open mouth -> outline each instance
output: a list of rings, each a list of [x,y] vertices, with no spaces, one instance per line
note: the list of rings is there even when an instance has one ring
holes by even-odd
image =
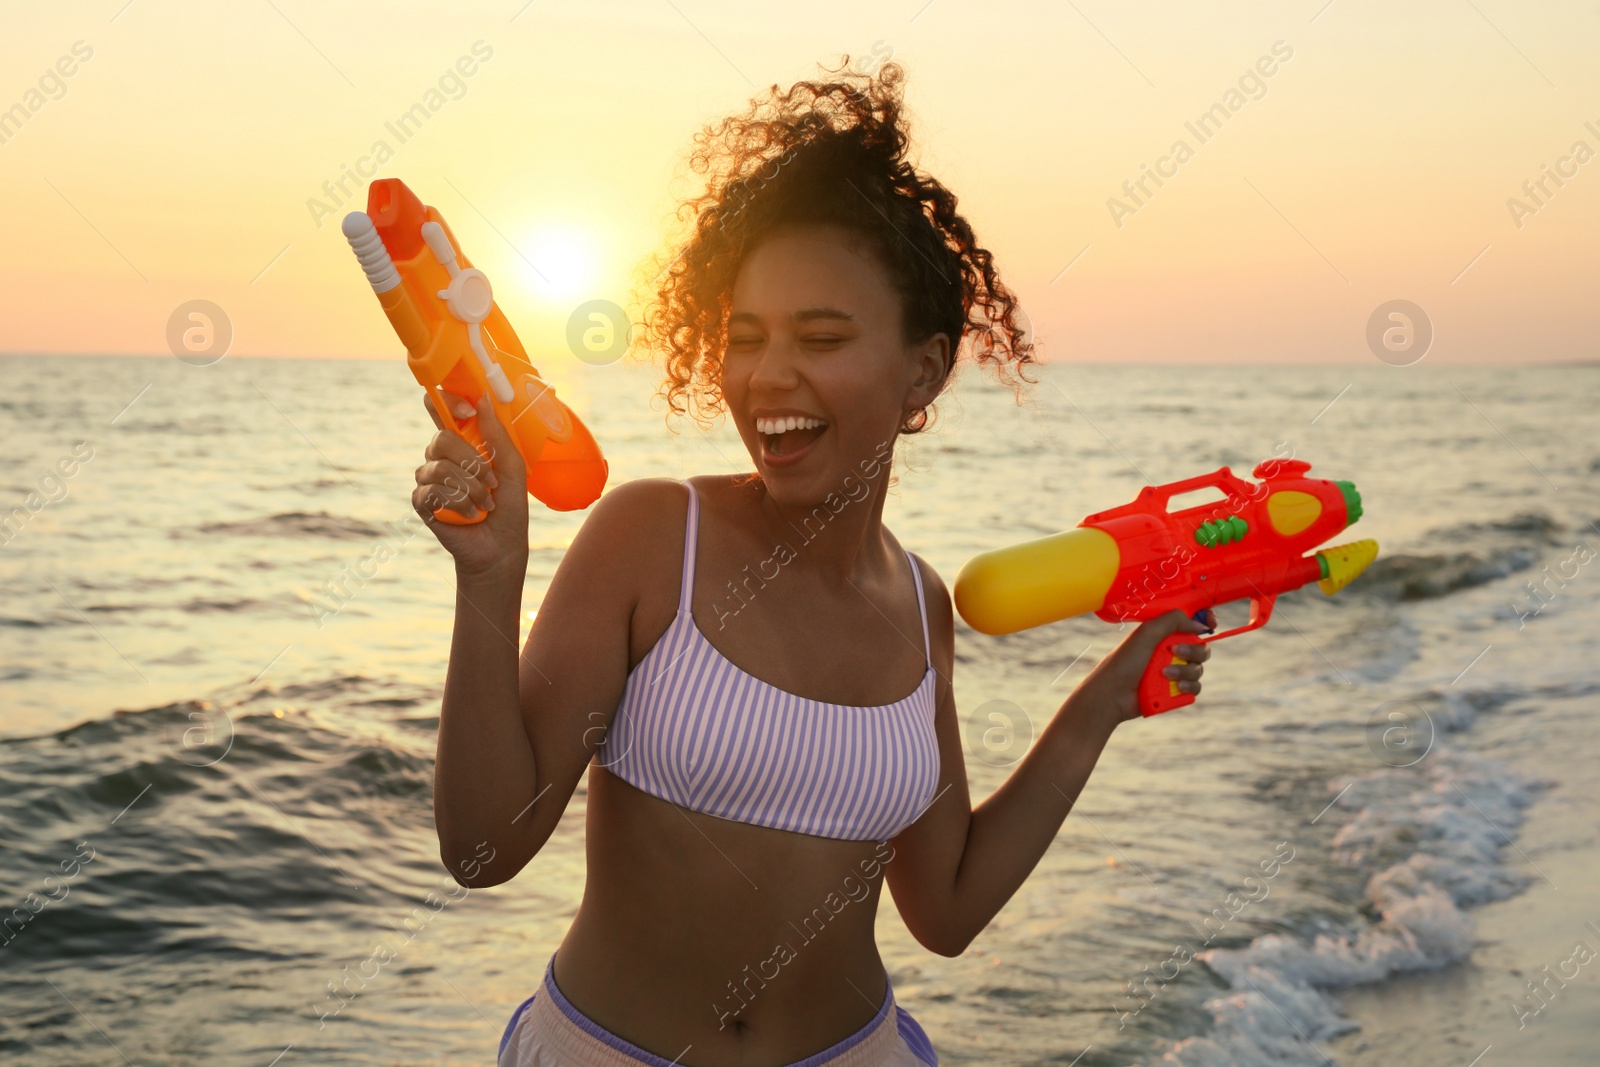
[[[817,440],[826,430],[829,424],[821,419],[805,416],[784,416],[780,417],[756,419],[756,428],[760,437],[765,455],[771,459],[784,459],[797,456]]]

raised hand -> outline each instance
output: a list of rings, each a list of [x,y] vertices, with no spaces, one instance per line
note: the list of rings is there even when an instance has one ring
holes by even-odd
[[[416,469],[412,505],[456,561],[458,573],[481,575],[501,570],[523,572],[526,565],[528,511],[525,464],[505,428],[499,423],[489,396],[481,397],[476,410],[464,397],[441,391],[442,397],[458,420],[476,417],[490,457],[487,462],[475,447],[455,431],[446,428],[426,395],[424,405],[438,430],[425,449],[424,463]],[[462,526],[437,520],[432,512],[442,506],[469,519],[486,512],[484,521]]]

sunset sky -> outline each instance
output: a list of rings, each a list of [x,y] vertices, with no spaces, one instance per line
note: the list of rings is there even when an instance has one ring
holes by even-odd
[[[675,195],[694,190],[684,159],[693,132],[774,82],[786,85],[842,55],[889,56],[906,67],[921,166],[948,184],[1029,313],[1048,359],[1073,361],[1372,362],[1364,331],[1374,307],[1400,297],[1423,307],[1437,332],[1427,365],[1593,359],[1600,318],[1600,63],[1600,4],[1461,0],[1125,5],[1098,0],[970,5],[951,0],[773,5],[694,0],[559,5],[540,0],[441,4],[88,0],[70,5],[7,5],[0,52],[0,185],[7,231],[0,271],[0,352],[164,354],[167,319],[178,304],[202,297],[227,310],[238,356],[398,357],[400,351],[337,227],[340,215],[365,203],[365,177],[400,177],[445,215],[539,362],[565,360],[564,325],[574,307],[596,297],[625,303],[635,267],[664,241]],[[429,117],[404,140],[389,125],[420,103]],[[1226,121],[1191,130],[1214,104]],[[381,141],[393,156],[375,169],[368,159]]]

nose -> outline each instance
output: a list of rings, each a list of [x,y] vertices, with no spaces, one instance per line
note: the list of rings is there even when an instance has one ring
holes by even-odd
[[[799,376],[796,368],[794,346],[786,335],[774,332],[763,347],[750,372],[749,388],[753,393],[790,391],[798,385]]]

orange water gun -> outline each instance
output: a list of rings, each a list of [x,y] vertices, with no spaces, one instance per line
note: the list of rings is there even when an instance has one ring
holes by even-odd
[[[1192,703],[1196,698],[1160,673],[1169,664],[1185,662],[1173,652],[1174,645],[1215,641],[1266,625],[1278,595],[1316,581],[1324,594],[1333,595],[1361,574],[1377,556],[1378,544],[1369,538],[1305,554],[1362,517],[1361,497],[1351,482],[1306,477],[1308,461],[1274,458],[1254,467],[1255,484],[1234,475],[1228,467],[1165,485],[1143,488],[1134,502],[1087,516],[1076,529],[976,556],[959,572],[954,589],[955,606],[968,625],[988,635],[1006,634],[1091,611],[1108,622],[1143,621],[1177,608],[1203,623],[1205,610],[1221,603],[1248,598],[1252,608],[1248,623],[1206,638],[1180,631],[1162,640],[1143,675],[1138,690],[1141,714],[1150,716]],[[1225,500],[1169,511],[1173,496],[1209,487],[1223,491]]]
[[[460,434],[488,460],[488,447],[474,416],[458,422],[441,395],[440,389],[462,396],[475,406],[486,392],[527,466],[527,491],[554,511],[584,509],[601,495],[608,473],[607,464],[591,433],[539,375],[493,296],[488,277],[469,263],[437,209],[423,205],[402,181],[390,178],[370,183],[367,212],[350,212],[341,227],[407,353],[410,369],[429,397],[443,425]],[[487,518],[486,511],[471,520],[441,506],[433,515],[445,523],[470,524]]]

